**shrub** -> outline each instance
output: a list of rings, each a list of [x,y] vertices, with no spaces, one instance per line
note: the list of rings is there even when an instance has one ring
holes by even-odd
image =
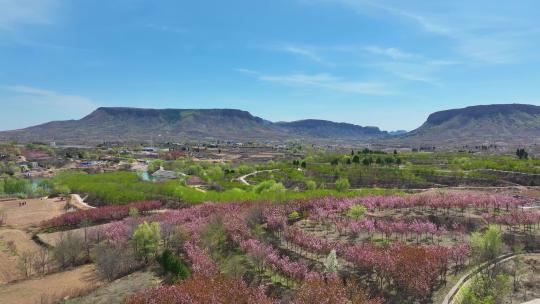
[[[264,181],[255,186],[253,190],[255,193],[260,194],[268,190],[276,184],[277,183],[273,180],[268,180]]]
[[[140,264],[136,262],[131,250],[115,246],[110,246],[107,244],[101,244],[94,249],[94,260],[98,273],[103,277],[109,281],[112,281],[132,271],[140,265]]]
[[[460,303],[474,304],[495,303],[503,303],[504,298],[511,290],[510,277],[506,274],[495,274],[497,275],[480,274],[474,278],[470,284],[464,287],[463,291],[460,292],[461,299]]]
[[[85,258],[84,241],[81,237],[76,235],[71,232],[60,233],[60,239],[53,250],[53,256],[54,258],[62,269],[79,265],[85,263]]]
[[[351,206],[347,212],[346,216],[352,219],[358,220],[362,218],[366,211],[367,210],[366,207],[360,204],[352,206]]]
[[[346,191],[350,188],[350,184],[347,178],[341,178],[337,180],[335,186],[337,191],[342,192]]]
[[[315,181],[310,180],[306,182],[306,188],[309,190],[315,190],[317,187],[317,185]]]
[[[19,194],[23,193],[25,194],[31,192],[31,183],[27,180],[11,178],[8,178],[3,181],[3,191],[7,194]]]
[[[179,280],[183,280],[188,277],[190,273],[189,269],[185,263],[178,257],[174,255],[169,249],[165,249],[162,254],[158,256],[157,260],[166,272],[171,273],[174,277],[174,281]]]
[[[288,216],[288,219],[294,221],[299,219],[300,218],[300,214],[296,211],[291,212]]]

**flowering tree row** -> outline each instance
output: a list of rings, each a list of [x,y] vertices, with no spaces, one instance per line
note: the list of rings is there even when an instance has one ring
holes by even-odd
[[[347,198],[326,197],[312,200],[306,203],[304,207],[310,209],[310,216],[317,221],[326,218],[338,217],[342,215],[353,206],[360,204],[365,206],[368,210],[372,211],[380,209],[390,209],[420,207],[425,207],[433,209],[458,209],[462,211],[467,208],[484,209],[492,208],[510,210],[527,203],[523,200],[517,199],[511,196],[498,194],[481,194],[469,192],[460,192],[444,193],[425,193],[406,196],[371,196]]]
[[[297,228],[290,228],[288,227],[284,229],[282,236],[285,240],[291,243],[286,246],[295,245],[313,252],[320,255],[325,255],[330,254],[331,250],[335,250],[338,252],[342,252],[345,245],[339,242],[335,241],[325,238],[321,238],[305,232],[301,229]]]
[[[434,245],[429,246],[407,245],[400,242],[396,242],[387,248],[380,247],[369,244],[364,244],[347,247],[341,256],[346,260],[352,263],[359,269],[367,273],[371,273],[380,279],[381,288],[385,283],[389,285],[393,282],[410,294],[420,297],[424,297],[429,295],[437,283],[440,276],[445,276],[451,262],[460,267],[465,263],[469,254],[469,248],[465,244],[452,247],[446,247]]]
[[[438,281],[438,277],[446,274],[447,269],[452,265],[459,268],[465,264],[470,254],[470,247],[466,244],[460,244],[450,247],[434,245],[425,246],[409,245],[397,242],[386,248],[367,243],[350,246],[341,242],[333,241],[313,235],[297,228],[285,228],[283,232],[283,238],[293,244],[318,254],[324,255],[335,249],[338,255],[354,265],[358,269],[364,273],[375,275],[383,283],[399,282],[402,287],[412,294],[419,296],[427,296]]]
[[[387,239],[395,235],[405,236],[405,237],[415,235],[417,240],[417,242],[422,235],[430,236],[432,241],[434,236],[439,237],[453,232],[454,231],[463,232],[464,227],[455,223],[452,227],[453,231],[449,231],[445,226],[438,226],[434,223],[427,221],[414,220],[409,222],[401,221],[374,220],[370,219],[365,219],[363,220],[339,220],[334,223],[338,232],[342,234],[350,234],[356,236],[363,232],[367,232],[370,238],[375,233],[382,233]]]
[[[515,211],[508,214],[499,215],[485,214],[484,217],[490,222],[495,223],[501,225],[506,225],[511,227],[518,226],[523,226],[527,228],[539,228],[540,224],[540,212],[538,211],[535,212],[531,211],[530,212],[524,211]]]
[[[226,303],[249,304],[253,303],[270,304],[275,302],[267,297],[264,293],[264,289],[249,287],[242,279],[232,279],[218,274],[207,276],[197,274],[179,284],[170,286],[164,285],[143,291],[128,299],[125,303],[132,304],[145,304],[149,303],[162,304],[168,304],[172,303],[179,304],[210,303]]]
[[[125,205],[118,205],[106,206],[98,208],[69,212],[41,223],[43,227],[76,227],[80,225],[85,221],[88,221],[94,223],[99,223],[118,220],[128,217],[131,209],[136,209],[140,212],[144,212],[160,208],[162,204],[160,201],[146,201],[142,202],[136,202]]]
[[[285,276],[294,280],[300,281],[312,276],[316,276],[317,274],[311,272],[306,264],[300,261],[293,261],[288,256],[279,254],[272,246],[263,243],[255,239],[249,239],[241,242],[239,246],[250,258],[257,266],[258,270],[261,272],[267,267]]]

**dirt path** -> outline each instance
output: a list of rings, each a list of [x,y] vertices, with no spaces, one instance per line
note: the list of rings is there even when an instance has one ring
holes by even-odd
[[[92,209],[97,208],[92,206],[91,206],[86,203],[85,203],[83,198],[81,198],[79,194],[71,194],[68,200],[68,203],[72,206],[78,209],[83,210]]]
[[[44,302],[45,303],[53,303],[66,297],[72,297],[99,287],[101,283],[97,278],[93,265],[86,265],[67,271],[50,275],[43,277],[19,282],[2,286],[0,286],[0,302],[3,304],[32,304]]]
[[[251,176],[256,175],[263,172],[270,172],[279,171],[279,169],[273,169],[271,170],[266,170],[256,171],[242,176],[236,179],[240,182],[246,185],[251,185],[245,179]]]

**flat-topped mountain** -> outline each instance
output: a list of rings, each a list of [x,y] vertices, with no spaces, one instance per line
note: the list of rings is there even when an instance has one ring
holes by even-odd
[[[430,115],[423,125],[400,138],[406,142],[431,143],[451,143],[464,142],[462,143],[503,141],[510,142],[521,142],[525,140],[531,140],[540,138],[540,106],[520,104],[497,104],[495,105],[482,105],[436,112]]]
[[[101,107],[80,120],[55,121],[19,130],[0,132],[0,140],[15,140],[21,142],[44,141],[56,141],[62,143],[100,143],[106,141],[179,141],[190,139],[251,140],[282,140],[304,138],[318,139],[323,138],[357,140],[363,140],[373,137],[381,137],[387,134],[377,128],[315,120],[287,123],[274,123],[252,115],[246,111],[231,109],[158,109],[118,108]]]

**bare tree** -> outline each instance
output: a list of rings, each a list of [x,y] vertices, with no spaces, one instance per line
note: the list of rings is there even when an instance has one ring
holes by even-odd
[[[81,223],[81,228],[83,228],[83,232],[84,236],[83,240],[86,257],[87,260],[91,259],[90,258],[90,250],[91,244],[89,234],[89,228],[91,225],[91,221],[87,219],[84,219]]]
[[[19,268],[25,277],[26,278],[30,277],[32,273],[33,266],[35,259],[35,255],[33,252],[25,251],[20,254],[19,259]]]
[[[35,272],[42,275],[46,274],[48,272],[49,262],[49,249],[45,247],[41,247],[35,254],[34,267]]]
[[[83,238],[70,232],[60,234],[60,239],[56,245],[53,251],[53,255],[56,260],[61,268],[65,268],[78,265],[84,262],[85,260],[84,242]]]
[[[2,226],[6,225],[7,221],[7,213],[3,211],[0,211],[0,226]]]

